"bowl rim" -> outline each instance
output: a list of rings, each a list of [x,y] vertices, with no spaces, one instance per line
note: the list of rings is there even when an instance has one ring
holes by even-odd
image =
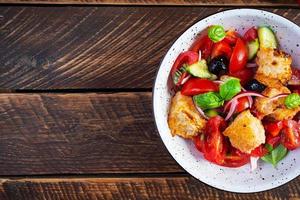
[[[156,91],[156,85],[159,72],[161,68],[162,64],[166,57],[170,52],[172,48],[173,45],[178,42],[181,36],[183,35],[190,29],[198,23],[207,19],[218,15],[222,13],[224,14],[228,13],[232,13],[240,11],[253,11],[260,12],[268,14],[273,15],[280,18],[286,23],[288,23],[299,28],[300,31],[300,26],[297,25],[297,24],[283,16],[264,10],[260,9],[250,8],[231,8],[233,9],[228,9],[216,12],[201,19],[197,21],[188,27],[182,32],[180,34],[171,44],[168,49],[168,50],[162,58],[159,64],[159,67],[156,69],[155,78],[153,82],[152,93],[152,114],[154,118],[155,127],[164,146],[169,154],[183,170],[194,178],[207,186],[211,187],[218,190],[228,192],[239,194],[252,194],[269,191],[276,189],[285,185],[286,185],[300,176],[300,173],[286,182],[282,184],[278,185],[274,187],[270,187],[265,189],[258,189],[255,191],[250,191],[252,192],[246,191],[239,191],[229,190],[222,188],[218,188],[217,186],[213,186],[201,180],[191,173],[176,160],[172,154],[171,151],[166,144],[162,137],[157,124],[157,119],[155,116],[155,112],[154,103],[156,94],[155,89]]]

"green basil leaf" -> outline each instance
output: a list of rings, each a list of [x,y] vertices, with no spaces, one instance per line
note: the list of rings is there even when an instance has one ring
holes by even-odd
[[[241,89],[240,80],[236,78],[228,78],[224,83],[220,85],[220,96],[226,101],[231,99],[240,92],[241,92]]]
[[[296,93],[291,93],[293,94],[289,94],[285,99],[285,105],[288,109],[292,109],[297,107],[300,106],[300,95]]]
[[[271,163],[273,166],[273,161],[272,156],[270,153],[260,158],[262,159],[262,160],[268,163]]]
[[[260,158],[266,162],[270,163],[275,167],[278,163],[280,161],[286,156],[288,151],[287,148],[280,144],[281,145],[279,145],[268,154],[263,157]]]
[[[271,152],[273,161],[273,165],[276,166],[278,162],[282,160],[287,154],[288,151],[287,148],[280,144],[279,146],[278,146]]]
[[[224,104],[224,100],[222,99],[218,93],[214,92],[207,92],[209,93],[200,94],[193,97],[194,99],[194,100],[199,107],[204,110],[209,109],[217,108],[223,105]]]
[[[266,144],[265,146],[268,151],[271,152],[273,150],[273,146],[269,144]]]
[[[226,33],[223,27],[219,25],[213,25],[208,28],[208,37],[214,42],[218,42],[224,39],[226,35]]]

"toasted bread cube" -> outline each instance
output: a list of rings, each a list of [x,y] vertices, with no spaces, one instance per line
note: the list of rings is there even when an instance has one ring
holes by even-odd
[[[300,107],[298,107],[293,109],[283,108],[277,108],[274,112],[267,116],[274,119],[275,120],[279,121],[293,119],[296,114],[300,111]]]
[[[270,87],[274,87],[275,86],[279,83],[285,84],[291,79],[292,75],[292,70],[291,68],[292,60],[291,56],[282,51],[274,49],[268,48],[267,49],[263,48],[262,47],[257,54],[257,59],[256,61],[258,65],[258,68],[255,77],[257,80]]]
[[[284,98],[280,98],[276,100],[271,101],[270,99],[280,94],[286,93],[290,93],[290,90],[286,87],[285,87],[280,84],[280,86],[275,88],[276,87],[267,87],[262,93],[262,94],[267,97],[259,97],[255,99],[255,101],[254,105],[256,110],[260,113],[261,117],[267,116],[268,115],[272,113],[280,106],[284,106]]]
[[[254,149],[265,142],[265,131],[261,121],[252,115],[249,110],[246,110],[238,115],[231,124],[227,127],[223,133],[226,136],[228,136],[232,146],[238,149],[243,152],[248,153],[249,153]]]
[[[168,123],[171,131],[172,136],[178,135],[184,138],[192,138],[192,137],[197,135],[201,132],[202,132],[206,124],[206,120],[201,117],[196,108],[193,102],[192,97],[182,95],[180,92],[177,92],[175,96],[173,97],[171,105],[168,119]]]
[[[261,116],[262,117],[267,116],[274,119],[278,121],[291,119],[300,111],[300,107],[299,107],[292,109],[287,109],[284,103],[284,97],[274,100],[270,101],[271,97],[274,97],[280,94],[287,93],[291,93],[289,89],[287,87],[281,86],[280,87],[274,88],[269,87],[265,89],[262,93],[264,95],[268,97],[260,97],[256,98],[254,106]]]

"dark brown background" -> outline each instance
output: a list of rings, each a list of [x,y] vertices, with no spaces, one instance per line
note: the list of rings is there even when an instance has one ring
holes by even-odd
[[[156,131],[152,115],[152,97],[151,91],[156,71],[162,58],[176,38],[192,24],[211,14],[237,6],[256,7],[282,15],[300,25],[300,10],[294,1],[268,1],[244,0],[177,1],[173,0],[153,1],[106,0],[100,1],[72,1],[64,0],[42,1],[1,1],[0,10],[0,199],[161,199],[300,199],[299,177],[284,186],[266,192],[251,194],[237,194],[217,190],[194,179],[181,168],[168,153]]]

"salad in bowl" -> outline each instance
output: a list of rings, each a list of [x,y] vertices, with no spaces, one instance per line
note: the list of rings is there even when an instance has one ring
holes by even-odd
[[[227,167],[240,167],[250,162],[253,170],[257,167],[256,163],[259,158],[275,166],[291,151],[300,147],[300,115],[297,115],[300,110],[300,84],[300,71],[292,67],[292,56],[280,49],[276,35],[269,26],[250,27],[242,36],[232,28],[227,30],[222,25],[212,25],[207,27],[205,31],[201,32],[198,37],[188,50],[179,54],[172,67],[169,76],[170,88],[175,94],[171,102],[168,118],[169,127],[173,136],[177,135],[184,138],[193,140],[196,148],[202,153],[205,159],[215,164]]]
[[[300,174],[299,121],[299,96],[300,36],[300,28],[292,22],[276,14],[256,9],[234,9],[217,13],[201,20],[185,31],[174,43],[170,48],[163,59],[157,74],[153,90],[153,107],[156,126],[164,144],[174,159],[190,174],[204,183],[223,190],[237,192],[257,192],[277,187],[295,178]]]

